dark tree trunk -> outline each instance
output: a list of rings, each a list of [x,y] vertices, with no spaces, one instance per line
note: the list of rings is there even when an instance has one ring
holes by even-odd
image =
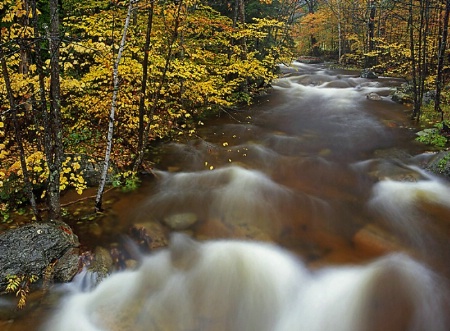
[[[311,55],[315,57],[321,56],[320,55],[320,49],[317,44],[317,39],[315,35],[311,34],[310,37],[311,51]],[[310,14],[314,14],[316,9],[317,3],[319,1],[315,0],[305,0],[306,3],[308,8],[308,13]]]
[[[374,0],[370,0],[369,3],[369,8],[368,29],[368,51],[369,53],[374,51],[375,47],[374,46],[374,33],[375,25],[376,7],[375,2]],[[366,56],[366,63],[365,67],[370,68],[374,66],[375,64],[375,57],[371,56]]]
[[[244,0],[239,0],[239,18],[242,28],[245,28],[246,20]],[[247,59],[247,51],[248,53],[247,45],[247,41],[245,36],[241,40],[241,49],[242,47],[241,54],[241,59],[244,61],[248,60]],[[243,83],[242,90],[244,93],[248,93],[249,79],[247,76],[245,80]]]
[[[413,98],[414,100],[412,118],[417,121],[420,119],[422,103],[425,85],[425,80],[428,73],[428,61],[427,57],[428,49],[428,44],[427,39],[429,24],[430,0],[420,0],[419,6],[414,1],[410,0],[409,5],[409,19],[408,19],[410,43],[412,78]],[[414,26],[415,19],[414,14],[414,8],[419,7],[420,13],[419,21],[417,26]],[[417,35],[413,34],[416,29]]]
[[[45,128],[50,124],[49,116],[47,108],[47,99],[45,85],[45,79],[41,49],[41,41],[40,34],[38,26],[38,20],[36,0],[31,0],[32,14],[32,22],[34,34],[34,49],[36,65],[36,69],[38,76],[39,87],[39,91],[38,96],[39,100],[38,103],[33,95],[33,101],[36,114],[37,127],[41,127]],[[49,155],[49,151],[45,146],[51,146],[51,136],[45,133],[40,135],[42,140],[39,143],[43,148],[46,154],[47,159]]]
[[[3,76],[10,106],[10,109],[14,128],[14,132],[15,140],[19,150],[20,156],[19,154],[25,189],[33,211],[33,213],[37,220],[40,220],[40,217],[36,202],[35,196],[33,192],[32,186],[27,168],[25,153],[23,145],[22,135],[17,116],[17,106],[14,97],[13,91],[11,87],[11,84],[5,56],[3,49],[0,48],[0,55],[2,71]],[[0,33],[1,36],[1,30]]]
[[[443,22],[440,26],[441,33],[440,34],[441,37],[439,41],[438,66],[437,71],[436,86],[435,107],[435,111],[439,112],[441,116],[441,121],[445,120],[443,112],[441,108],[441,95],[443,84],[444,62],[447,42],[448,36],[448,28],[450,12],[450,0],[447,0],[445,10]]]
[[[60,105],[60,69],[59,58],[60,52],[59,50],[60,46],[59,15],[58,0],[50,0],[49,4],[50,10],[50,29],[49,34],[50,56],[50,113],[48,117],[48,122],[45,128],[46,142],[44,147],[46,151],[47,161],[49,169],[49,173],[47,190],[47,194],[50,220],[57,220],[61,218],[60,195],[60,174],[63,156],[62,129]]]
[[[151,1],[148,11],[147,23],[146,38],[144,48],[144,56],[142,65],[143,67],[142,79],[142,83],[139,104],[139,118],[138,145],[137,147],[138,155],[142,150],[143,152],[144,140],[148,138],[144,136],[145,132],[145,126],[144,119],[146,111],[145,102],[147,98],[147,90],[148,68],[149,54],[150,50],[151,38],[151,33],[153,24],[154,2],[155,1]],[[138,171],[136,161],[134,164],[133,171]]]
[[[178,38],[178,29],[180,25],[181,21],[181,16],[183,5],[184,5],[182,0],[178,1],[177,12],[175,18],[175,24],[169,41],[165,64],[158,86],[157,90],[153,93],[152,98],[152,105],[150,109],[148,114],[149,120],[145,127],[143,144],[137,154],[137,157],[133,166],[133,169],[137,170],[141,165],[143,161],[144,157],[145,150],[147,145],[147,137],[149,136],[151,123],[153,115],[157,109],[160,98],[161,91],[163,87],[166,83],[167,74],[172,60],[173,49],[175,43]]]

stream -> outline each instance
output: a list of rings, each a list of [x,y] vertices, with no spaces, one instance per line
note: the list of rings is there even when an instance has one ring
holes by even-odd
[[[154,177],[145,179],[139,191],[116,196],[113,205],[116,220],[95,228],[75,225],[75,232],[90,245],[100,244],[106,247],[116,240],[116,236],[134,224],[155,223],[172,218],[181,232],[172,236],[170,246],[141,257],[139,268],[115,273],[95,288],[87,290],[74,285],[61,291],[57,310],[49,303],[0,326],[0,330],[91,331],[107,330],[234,331],[362,331],[394,331],[449,330],[450,222],[450,186],[447,181],[421,169],[420,165],[431,157],[424,146],[414,141],[416,130],[409,119],[407,107],[393,102],[390,97],[393,88],[402,84],[403,80],[384,77],[372,80],[360,78],[354,72],[327,69],[324,65],[294,63],[292,67],[282,67],[284,76],[277,81],[267,95],[261,95],[254,106],[206,121],[194,139],[164,145],[153,157],[158,160]],[[177,218],[192,219],[192,225],[179,224]],[[375,92],[380,100],[371,100],[366,96]]]

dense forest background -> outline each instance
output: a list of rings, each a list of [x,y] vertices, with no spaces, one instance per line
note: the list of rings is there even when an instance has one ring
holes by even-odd
[[[427,123],[444,124],[449,95],[448,86],[449,79],[447,39],[450,1],[404,0],[400,1],[380,0],[234,0],[230,1],[174,0],[107,1],[103,0],[0,0],[0,59],[1,63],[0,106],[0,212],[5,223],[10,217],[10,212],[24,204],[31,205],[35,220],[61,218],[60,192],[72,187],[81,195],[89,183],[84,172],[87,164],[103,164],[95,206],[100,211],[107,174],[115,167],[114,183],[130,185],[138,180],[137,171],[150,168],[143,157],[150,143],[160,140],[193,135],[206,117],[219,112],[231,112],[238,104],[251,104],[252,98],[278,77],[278,65],[306,55],[338,65],[356,69],[367,68],[379,74],[403,77],[407,81],[413,119],[418,121],[424,118],[424,96],[433,94],[427,109],[433,108],[433,116],[426,115]]]

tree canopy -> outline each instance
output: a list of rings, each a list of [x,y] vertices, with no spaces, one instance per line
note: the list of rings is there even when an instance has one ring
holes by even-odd
[[[114,1],[72,0],[60,2],[56,0],[0,0],[0,59],[2,67],[0,90],[0,210],[6,218],[10,209],[31,201],[36,219],[41,217],[36,203],[47,197],[51,218],[59,218],[59,192],[71,187],[81,194],[87,186],[81,163],[82,159],[104,160],[108,145],[112,164],[125,176],[135,176],[137,170],[146,166],[144,156],[149,144],[158,140],[193,134],[207,116],[223,110],[227,111],[240,103],[251,103],[252,97],[277,77],[277,64],[290,63],[295,56],[311,55],[357,68],[369,68],[381,74],[405,77],[410,82],[413,95],[413,119],[421,118],[422,99],[427,91],[436,90],[436,112],[444,121],[445,109],[440,106],[448,102],[448,68],[449,58],[447,33],[450,1],[424,0],[235,0],[208,1],[204,0],[166,0]]]
[[[266,86],[277,76],[276,64],[291,61],[293,43],[289,33],[293,14],[286,9],[284,2],[245,1],[223,2],[219,5],[197,0],[161,1],[65,1],[61,4],[56,1],[16,0],[0,0],[2,82],[0,89],[0,208],[5,218],[9,208],[17,207],[33,198],[39,200],[71,187],[81,194],[86,187],[80,163],[85,154],[94,159],[102,159],[105,153],[107,128],[109,120],[113,92],[117,92],[115,98],[114,135],[111,162],[123,172],[141,168],[146,147],[153,141],[183,135],[193,135],[205,116],[218,111],[230,109],[239,103],[250,103],[253,95]],[[113,71],[123,36],[123,51],[117,63],[116,82]],[[131,5],[131,18],[128,30],[124,33],[125,19]],[[51,218],[58,218],[59,212],[57,207],[52,214]]]

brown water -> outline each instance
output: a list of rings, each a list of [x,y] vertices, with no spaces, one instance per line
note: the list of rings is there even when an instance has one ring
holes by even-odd
[[[381,283],[403,284],[410,274],[421,273],[424,278],[411,286],[419,287],[428,283],[425,276],[436,272],[441,294],[445,292],[450,269],[450,187],[447,181],[432,176],[415,167],[427,157],[424,146],[414,142],[414,128],[409,120],[406,107],[392,102],[388,96],[392,88],[401,84],[401,80],[382,78],[375,80],[362,79],[350,72],[327,71],[325,67],[298,64],[293,68],[283,68],[287,76],[279,80],[269,94],[260,97],[256,105],[232,114],[208,120],[196,139],[164,145],[153,157],[159,159],[154,178],[144,179],[144,185],[138,192],[127,194],[110,194],[105,197],[114,214],[95,223],[81,222],[72,224],[85,246],[90,247],[100,244],[106,247],[117,241],[117,237],[135,223],[158,222],[169,215],[184,213],[195,214],[199,221],[187,232],[196,239],[243,238],[274,242],[297,255],[309,270],[337,267],[319,279],[324,288],[330,287],[330,294],[340,286],[350,286],[364,276],[354,268],[346,279],[340,266],[357,265],[364,266],[394,252],[405,252],[421,265],[405,263],[408,276],[387,270],[370,290],[364,288],[359,294],[349,295],[353,303],[376,294],[383,297],[402,286],[383,287]],[[407,324],[405,316],[418,307],[416,303],[435,293],[425,289],[410,295],[411,287],[396,295],[392,308],[403,312],[393,314],[367,308],[363,313],[370,316],[371,330],[423,330],[422,326],[437,318],[424,314],[419,322]],[[1,330],[36,330],[41,322],[29,322],[34,319],[41,321],[48,307],[42,306],[13,321],[0,323]],[[369,330],[369,326],[361,326],[364,320],[350,320],[340,326],[333,326],[334,330]],[[309,325],[310,330],[330,330],[322,325],[314,328],[308,318],[302,317],[295,325]],[[317,294],[311,285],[304,297],[311,295],[311,305],[316,304]],[[365,96],[372,92],[379,94],[383,100],[371,101]],[[67,321],[77,315],[83,316],[83,309],[77,306],[80,311],[67,314]],[[428,329],[445,330],[444,325],[437,322]],[[324,309],[332,316],[336,307],[327,305]],[[100,297],[92,301],[106,305]],[[429,306],[438,310],[441,303]],[[242,329],[252,330],[252,323],[248,325]],[[228,330],[222,324],[217,330]],[[287,330],[283,324],[276,329]],[[185,329],[168,327],[171,331]],[[59,320],[53,325],[65,325]],[[397,264],[388,259],[387,265]],[[98,330],[92,327],[82,330]]]

